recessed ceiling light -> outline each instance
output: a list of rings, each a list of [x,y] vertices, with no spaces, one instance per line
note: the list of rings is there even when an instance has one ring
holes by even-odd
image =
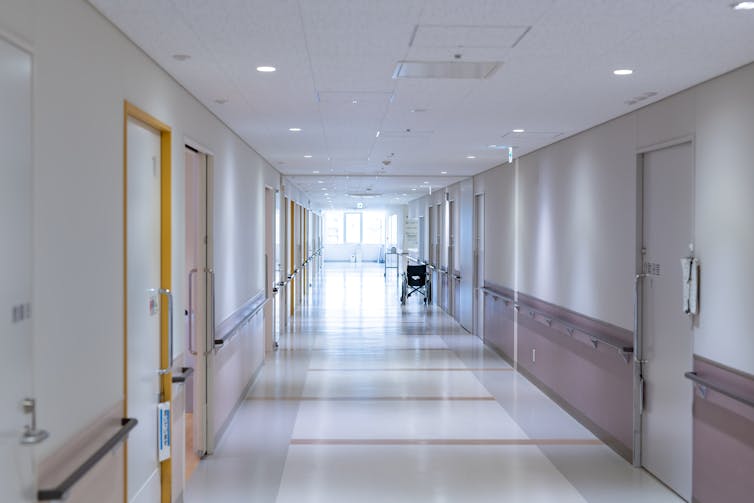
[[[321,184],[324,183],[322,180],[318,180],[317,183]]]
[[[618,76],[622,76],[631,75],[634,71],[630,69],[618,69],[613,71],[613,74]]]
[[[410,189],[413,191],[414,191],[418,190],[415,188]]]
[[[319,174],[320,172],[319,170],[315,170],[311,173],[315,174]]]
[[[182,62],[187,60],[191,58],[191,56],[187,54],[175,54],[171,56],[176,60]]]
[[[429,182],[428,181],[424,181],[423,184],[428,184]]]
[[[276,72],[276,68],[272,66],[259,66],[255,69],[259,72],[266,73]]]
[[[473,155],[469,155],[465,157],[468,159],[474,159],[477,157]]]
[[[322,190],[328,190],[324,187],[322,188],[320,189]]]
[[[447,174],[447,171],[441,171],[441,174]]]
[[[380,136],[380,132],[379,129],[376,133],[376,136],[374,137],[378,138]]]
[[[410,112],[414,113],[422,113],[427,112],[427,109],[425,108],[418,108],[410,110],[412,111]]]
[[[312,158],[312,155],[307,155],[309,154],[305,155],[304,154],[304,158]]]
[[[497,145],[493,144],[492,145],[488,145],[488,148],[497,148]]]
[[[352,99],[352,104],[356,105],[357,103],[358,105],[358,100],[354,99],[353,101]]]
[[[402,193],[402,196],[406,196],[409,194],[405,193]]]
[[[518,128],[520,129],[513,129],[512,132],[517,133],[521,133],[526,132],[524,131],[526,130]]]
[[[294,128],[289,128],[289,131],[292,132],[298,132],[302,131],[301,128],[293,127]]]
[[[744,2],[739,2],[735,4],[732,6],[734,10],[750,10],[754,9],[754,2],[750,1],[742,1]]]

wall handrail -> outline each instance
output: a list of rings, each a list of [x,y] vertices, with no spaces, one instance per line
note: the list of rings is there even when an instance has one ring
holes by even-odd
[[[582,334],[588,338],[595,350],[601,344],[616,350],[623,360],[628,363],[633,353],[633,347],[628,345],[623,344],[618,340],[612,337],[588,331],[580,327],[574,325],[564,320],[530,306],[516,302],[512,299],[495,291],[482,286],[479,290],[486,294],[503,301],[506,306],[512,304],[513,309],[519,311],[524,310],[534,320],[551,328],[555,325],[558,325],[565,329],[566,335],[573,337],[578,333]]]
[[[420,265],[429,265],[429,263],[418,258],[408,255],[408,260],[411,261],[415,262]]]
[[[708,390],[710,389],[747,406],[754,408],[754,398],[746,397],[728,389],[722,384],[709,379],[701,377],[695,372],[686,372],[683,376],[695,383],[698,388],[703,398],[707,397]]]
[[[39,489],[37,493],[37,501],[51,501],[64,500],[71,489],[101,460],[116,447],[125,440],[131,430],[135,428],[139,421],[134,418],[122,418],[119,430],[112,436],[98,449],[90,456],[56,487],[47,489]]]
[[[194,372],[194,368],[188,367],[182,367],[180,373],[172,375],[172,383],[184,383]]]
[[[271,301],[273,297],[267,297],[256,305],[252,310],[241,317],[222,337],[214,339],[214,349],[219,350],[234,337],[241,327],[242,327],[251,319],[264,309],[267,303]]]

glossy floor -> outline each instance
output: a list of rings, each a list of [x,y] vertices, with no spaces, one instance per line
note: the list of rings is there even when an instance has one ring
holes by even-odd
[[[269,357],[214,455],[200,462],[184,497],[188,503],[225,502],[523,502],[657,503],[682,501],[647,473],[632,468],[501,359],[439,309],[412,297],[404,307],[400,305],[396,278],[375,264],[328,264],[314,280],[306,301],[297,311],[289,329],[281,336],[280,349]]]

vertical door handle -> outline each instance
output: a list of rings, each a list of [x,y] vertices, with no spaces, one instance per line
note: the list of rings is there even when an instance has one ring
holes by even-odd
[[[168,373],[172,364],[173,358],[173,338],[174,334],[173,323],[173,295],[171,291],[172,290],[160,288],[158,291],[159,294],[166,297],[168,301],[168,368],[164,369],[160,369],[159,373],[162,375]]]
[[[194,321],[193,298],[193,284],[192,277],[199,271],[195,268],[189,272],[188,279],[188,349],[190,353],[196,357],[197,353],[194,347]]]
[[[634,467],[640,467],[642,463],[642,418],[644,410],[644,384],[642,363],[646,363],[643,359],[641,320],[641,310],[639,289],[643,279],[648,275],[644,273],[635,274],[634,283],[634,322],[633,353],[634,357],[633,380],[633,419],[632,438],[633,456],[632,463]]]
[[[210,290],[210,302],[209,309],[211,313],[211,330],[208,331],[211,338],[209,342],[206,343],[206,348],[211,348],[204,351],[205,356],[209,355],[214,350],[215,330],[215,275],[214,270],[210,268],[206,268],[205,271],[207,273],[211,283]]]

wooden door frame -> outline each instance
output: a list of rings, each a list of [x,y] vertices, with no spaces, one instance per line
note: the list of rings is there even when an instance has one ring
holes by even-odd
[[[160,283],[160,289],[171,291],[172,239],[172,178],[171,174],[172,134],[170,127],[128,101],[124,101],[123,138],[123,295],[124,330],[123,334],[124,368],[124,417],[126,417],[128,392],[128,339],[127,335],[128,305],[128,261],[127,238],[128,196],[128,120],[135,119],[158,131],[160,135]],[[170,352],[168,332],[168,310],[160,309],[160,368],[170,370],[172,356]],[[170,503],[172,474],[171,458],[160,463],[161,487],[161,503]],[[160,390],[163,401],[172,402],[172,371],[160,376]],[[128,442],[124,447],[124,501],[128,502]]]

